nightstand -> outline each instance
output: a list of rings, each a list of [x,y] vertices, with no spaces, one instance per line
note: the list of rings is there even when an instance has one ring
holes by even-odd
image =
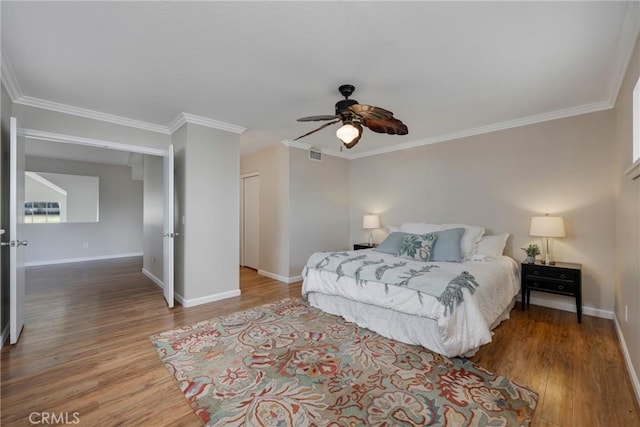
[[[525,311],[525,306],[530,304],[530,293],[532,290],[574,297],[576,300],[576,307],[578,323],[581,323],[582,309],[581,286],[581,264],[567,263],[562,263],[558,262],[553,265],[547,265],[538,261],[534,264],[530,264],[525,262],[521,263],[521,278],[522,310]]]
[[[371,249],[376,247],[379,245],[374,243],[375,244],[370,245],[367,243],[357,243],[353,245],[354,250],[369,249]]]

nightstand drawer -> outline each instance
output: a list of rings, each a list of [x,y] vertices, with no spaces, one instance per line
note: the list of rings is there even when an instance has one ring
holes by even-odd
[[[576,270],[558,268],[552,269],[533,265],[529,267],[523,267],[523,271],[525,275],[529,278],[537,278],[542,277],[570,281],[575,281],[578,273]]]
[[[567,282],[555,280],[534,279],[526,278],[526,287],[531,290],[540,290],[561,293],[569,295],[575,295],[577,287],[575,283],[571,282]]]

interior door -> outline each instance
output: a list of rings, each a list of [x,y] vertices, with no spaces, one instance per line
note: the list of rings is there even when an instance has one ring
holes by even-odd
[[[167,303],[170,308],[174,307],[174,240],[177,235],[174,231],[174,152],[173,145],[170,145],[167,153],[164,157],[163,163],[164,183],[164,215],[163,238],[163,292]]]
[[[243,250],[243,265],[257,270],[259,266],[259,176],[255,175],[244,178],[243,201],[243,224],[242,226],[243,230],[242,234],[243,240],[242,244]]]
[[[9,264],[10,276],[10,344],[16,344],[24,325],[25,276],[24,253],[24,248],[27,244],[27,240],[20,240],[24,223],[25,165],[24,138],[18,135],[18,127],[16,117],[10,117],[10,183],[9,196],[10,200],[9,225],[9,240],[10,260]]]

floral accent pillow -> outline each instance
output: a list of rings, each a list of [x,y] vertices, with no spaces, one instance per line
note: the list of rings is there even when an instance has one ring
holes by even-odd
[[[410,259],[427,262],[430,261],[433,251],[433,246],[437,238],[436,234],[430,233],[431,234],[415,235],[411,234],[404,237],[401,243],[399,253],[398,251],[398,256]]]

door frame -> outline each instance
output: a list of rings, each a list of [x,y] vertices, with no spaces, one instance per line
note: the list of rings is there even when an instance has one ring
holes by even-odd
[[[19,134],[26,139],[30,139],[81,145],[100,148],[131,152],[146,155],[151,155],[166,158],[173,147],[168,147],[164,149],[130,144],[106,140],[97,139],[57,133],[26,128],[21,128]]]
[[[239,235],[240,243],[240,255],[239,253],[240,266],[245,266],[245,254],[244,235],[245,237],[244,228],[244,213],[245,215],[244,198],[245,193],[244,190],[244,179],[254,177],[260,177],[259,171],[254,171],[252,172],[244,173],[240,175],[240,198],[239,196],[240,204],[240,209],[239,213],[240,221],[240,237]]]

